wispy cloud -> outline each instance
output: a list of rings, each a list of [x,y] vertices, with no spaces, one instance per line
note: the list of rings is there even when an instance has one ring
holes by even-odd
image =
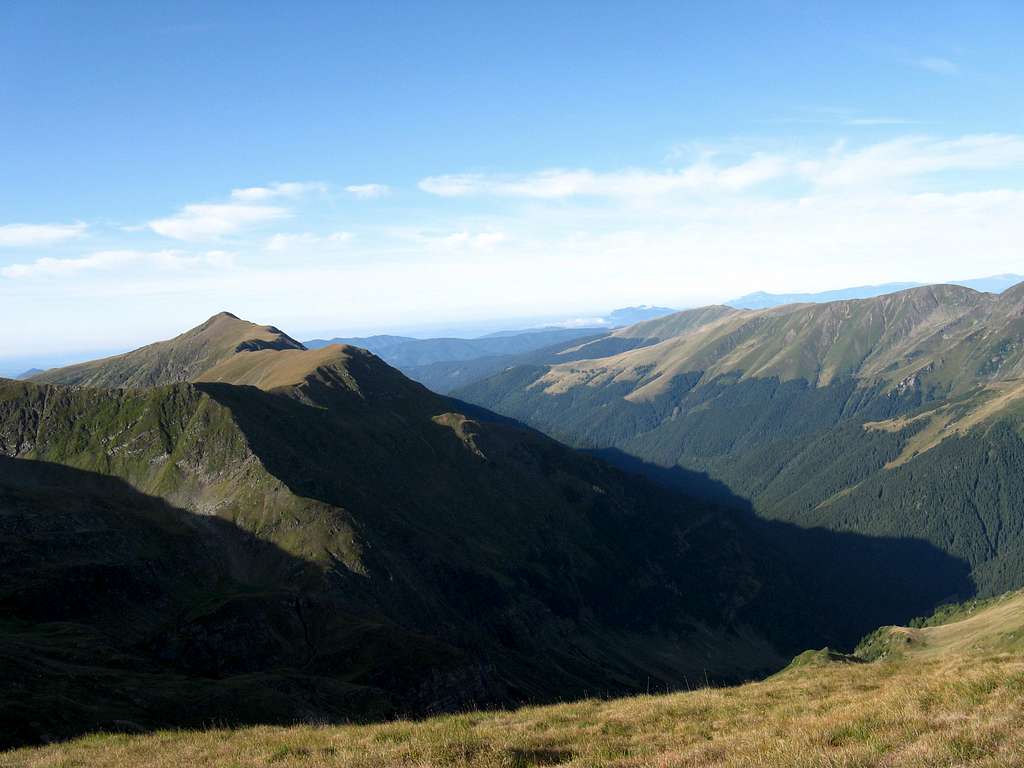
[[[247,202],[258,202],[278,198],[296,198],[311,192],[323,192],[327,191],[327,185],[321,182],[275,182],[269,185],[235,189],[231,193],[231,198],[236,201]]]
[[[900,178],[909,178],[949,171],[971,171],[1018,168],[1024,166],[1024,136],[991,134],[966,136],[951,140],[938,140],[922,136],[908,136],[850,151],[843,143],[836,144],[823,159],[805,160],[797,166],[800,172],[815,183],[823,185],[862,185]]]
[[[29,224],[19,223],[0,226],[0,247],[27,247],[51,245],[83,236],[87,229],[87,225],[80,222],[72,224]]]
[[[851,126],[876,126],[907,125],[913,124],[917,121],[896,117],[883,117],[859,117],[847,119],[844,123]]]
[[[572,170],[552,169],[521,176],[489,176],[481,174],[456,174],[428,177],[419,182],[419,187],[425,192],[444,197],[469,197],[486,196],[555,199],[577,196],[628,197],[654,197],[683,190],[744,189],[782,176],[786,173],[785,159],[769,154],[757,153],[743,163],[718,167],[708,160],[702,160],[682,170],[657,171],[638,169],[629,169],[617,172],[601,173],[585,169]]]
[[[134,250],[106,250],[75,258],[60,258],[44,257],[29,263],[17,263],[0,268],[0,276],[11,279],[26,278],[68,278],[95,271],[110,271],[132,266],[143,265],[165,270],[176,270],[203,264],[215,267],[229,267],[233,262],[233,254],[223,251],[210,251],[203,254],[190,254],[175,250],[144,251]]]
[[[455,232],[445,233],[438,233],[416,232],[404,235],[409,240],[431,251],[450,252],[490,250],[509,239],[505,232],[494,230],[475,231],[465,230],[460,230]]]
[[[791,114],[777,117],[761,119],[757,122],[772,124],[778,124],[852,126],[870,126],[909,125],[919,122],[899,116],[865,114],[863,110],[850,107],[819,106],[798,108]],[[675,159],[685,155],[676,154]]]
[[[321,249],[325,247],[336,247],[344,245],[352,240],[352,232],[339,231],[324,235],[319,235],[311,232],[299,233],[281,233],[273,235],[267,242],[265,247],[267,251],[282,252],[298,250]]]
[[[436,239],[435,243],[443,248],[452,249],[470,248],[487,250],[494,247],[507,239],[507,235],[502,232],[493,231],[473,233],[466,231],[460,231]]]
[[[947,59],[939,57],[928,56],[917,59],[914,63],[917,67],[936,74],[947,75],[956,75],[959,71],[959,66],[955,63]]]
[[[238,188],[231,191],[229,203],[198,203],[186,205],[175,215],[146,222],[146,227],[158,234],[183,241],[199,241],[236,233],[246,228],[290,216],[292,211],[280,204],[272,205],[268,201],[293,200],[311,192],[326,192],[328,188],[324,182],[276,182],[263,186]]]
[[[367,184],[351,185],[345,187],[345,190],[356,197],[362,199],[369,199],[378,198],[387,195],[390,191],[390,187],[384,184],[372,183]]]
[[[842,140],[823,152],[753,153],[746,159],[730,165],[715,164],[707,157],[679,170],[632,169],[607,173],[579,170],[549,169],[522,175],[449,174],[424,178],[418,185],[426,192],[443,197],[493,197],[559,199],[574,197],[653,198],[679,192],[743,193],[768,181],[785,180],[821,186],[861,185],[913,178],[948,171],[975,171],[1024,167],[1024,135],[986,134],[943,140],[925,136],[908,136],[855,148]],[[893,118],[863,118],[861,124],[888,124]]]
[[[210,239],[237,232],[245,227],[287,217],[290,212],[285,208],[273,206],[227,203],[223,204],[195,204],[187,205],[177,214],[171,217],[149,221],[147,225],[150,229],[158,234],[175,239],[187,241]]]

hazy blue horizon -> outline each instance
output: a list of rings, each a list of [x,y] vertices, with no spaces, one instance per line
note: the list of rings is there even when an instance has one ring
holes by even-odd
[[[447,338],[471,339],[502,332],[525,332],[553,327],[581,327],[608,328],[616,326],[610,320],[610,316],[627,309],[635,309],[652,305],[637,305],[574,317],[559,315],[517,318],[499,318],[460,325],[426,325],[374,327],[359,329],[325,330],[318,332],[294,332],[282,327],[285,332],[301,341],[326,340],[337,338],[362,338],[380,335],[407,336],[414,339]],[[18,376],[32,369],[43,369],[63,366],[131,351],[136,346],[122,346],[114,348],[75,350],[53,354],[0,357],[0,377]],[[873,296],[926,284],[917,282],[836,288],[812,294],[771,294],[763,291],[751,294],[793,301],[797,300],[824,301]],[[998,278],[1016,278],[1017,282],[1024,281],[1024,275],[1006,274],[945,281],[956,284],[965,284],[977,290],[1004,290],[1015,283],[1006,282],[998,288],[993,287]],[[744,308],[748,306],[738,301],[746,297],[732,297],[721,302]],[[755,308],[778,305],[781,301],[750,306]],[[680,311],[693,308],[684,306],[669,309]],[[256,320],[261,323],[275,324],[273,320]],[[191,327],[207,318],[197,318]],[[979,287],[978,283],[994,283]],[[145,343],[162,339],[152,338]],[[181,327],[178,332],[189,329]],[[841,296],[832,294],[850,294]]]

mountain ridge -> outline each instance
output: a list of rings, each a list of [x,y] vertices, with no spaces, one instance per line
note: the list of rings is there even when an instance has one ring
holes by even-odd
[[[649,476],[660,479],[673,468],[705,473],[751,504],[762,517],[870,535],[917,535],[971,564],[978,589],[986,595],[1024,585],[1024,552],[1013,543],[1024,519],[1017,474],[1024,471],[1024,386],[1024,284],[994,296],[958,286],[928,286],[869,299],[746,310],[717,307],[695,310],[619,331],[617,335],[654,341],[624,353],[588,356],[585,343],[571,362],[548,361],[513,368],[454,392],[456,396],[522,421],[576,447],[608,452],[621,464],[639,461]]]
[[[21,687],[12,733],[27,741],[60,736],[126,719],[150,726],[190,722],[185,697],[204,690],[216,700],[259,683],[247,676],[270,667],[279,670],[275,697],[227,710],[221,718],[281,720],[290,706],[330,720],[579,696],[595,690],[640,691],[650,677],[676,686],[688,678],[743,679],[773,671],[809,633],[849,637],[872,619],[808,612],[806,622],[779,618],[802,607],[783,607],[783,596],[794,593],[797,575],[747,518],[659,488],[478,408],[432,393],[364,350],[340,346],[320,350],[253,348],[229,333],[232,344],[195,344],[212,327],[209,322],[151,352],[89,368],[93,380],[157,381],[169,374],[168,361],[218,360],[212,351],[235,350],[189,381],[116,387],[0,381],[0,539],[16,530],[18,547],[0,546],[0,567],[13,578],[0,600],[14,626],[0,622],[0,646],[13,662],[0,672]],[[883,616],[928,604],[942,597],[932,586],[910,584],[903,607],[878,603]],[[75,716],[47,704],[52,681],[20,671],[70,669],[60,688]],[[130,577],[139,552],[158,558],[164,546],[178,559]],[[174,574],[190,572],[188,558],[217,585],[213,595]],[[80,706],[97,684],[104,693],[93,712]],[[959,566],[949,560],[948,589],[962,589]],[[80,590],[93,610],[68,613]],[[71,663],[76,654],[92,654],[88,673]],[[239,328],[232,317],[215,316],[213,324]],[[341,705],[327,706],[323,691],[333,691]],[[120,666],[147,670],[148,683]],[[52,565],[40,573],[30,566],[41,558]]]
[[[724,302],[730,306],[746,309],[760,309],[794,303],[820,303],[852,299],[865,299],[916,287],[922,287],[927,284],[914,282],[894,282],[875,285],[858,286],[813,293],[799,293],[777,294],[760,291]],[[988,277],[948,282],[980,291],[997,293],[1024,280],[1024,276],[1008,273]]]

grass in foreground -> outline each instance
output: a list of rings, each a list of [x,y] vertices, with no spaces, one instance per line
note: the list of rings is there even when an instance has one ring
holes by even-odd
[[[791,668],[763,682],[735,687],[610,701],[589,701],[495,713],[477,713],[366,726],[307,726],[161,732],[139,736],[96,734],[67,743],[0,754],[0,767],[129,766],[163,768],[194,766],[343,766],[351,768],[454,766],[521,768],[528,766],[824,766],[1024,766],[1024,593],[976,611],[962,621],[926,628],[889,630],[890,651],[874,663],[849,663],[849,657],[819,653],[803,654]]]

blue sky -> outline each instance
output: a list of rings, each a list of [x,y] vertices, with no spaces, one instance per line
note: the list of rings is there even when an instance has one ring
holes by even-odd
[[[0,323],[19,330],[0,339],[0,359],[121,348],[173,334],[224,308],[304,337],[592,315],[626,304],[696,305],[756,290],[801,291],[894,280],[934,281],[1021,270],[1024,265],[1024,98],[1022,94],[1024,6],[1019,3],[384,3],[49,3],[37,1],[0,4]]]

